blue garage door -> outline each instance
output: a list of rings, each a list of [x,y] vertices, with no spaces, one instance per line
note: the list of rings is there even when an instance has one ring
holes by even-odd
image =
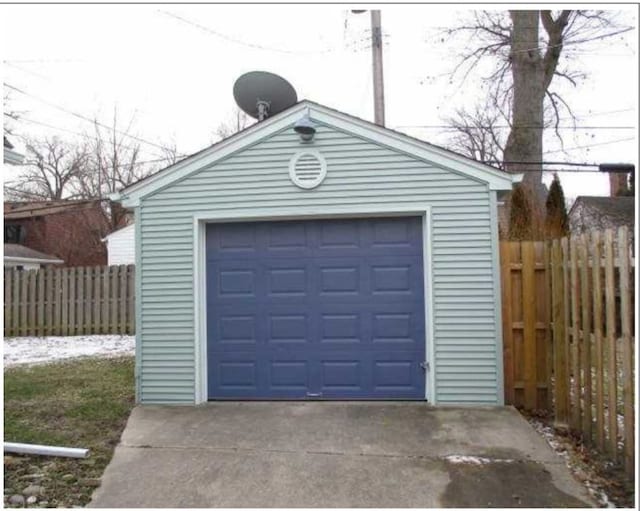
[[[422,220],[418,217],[208,224],[207,230],[208,399],[425,399],[425,372],[421,365],[425,360],[425,333],[422,237]]]

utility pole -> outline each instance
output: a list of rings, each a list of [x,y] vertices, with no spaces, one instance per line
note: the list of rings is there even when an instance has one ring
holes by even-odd
[[[384,87],[383,72],[382,47],[381,16],[380,10],[371,10],[371,26],[372,48],[373,74],[374,113],[374,117],[375,123],[381,126],[385,125]]]
[[[374,113],[374,119],[375,123],[381,126],[385,125],[384,88],[383,72],[382,49],[381,15],[380,10],[371,10],[371,30],[372,52],[373,74]],[[365,10],[352,10],[352,14],[360,14],[366,12]]]

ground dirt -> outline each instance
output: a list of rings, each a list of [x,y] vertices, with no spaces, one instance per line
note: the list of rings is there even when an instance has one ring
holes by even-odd
[[[586,486],[593,498],[603,507],[614,507],[635,508],[635,493],[634,482],[628,479],[622,467],[613,463],[593,449],[588,447],[577,437],[556,429],[553,425],[553,418],[547,414],[541,413],[529,413],[521,412],[534,427],[547,441],[554,450],[564,458],[574,477],[581,483]]]

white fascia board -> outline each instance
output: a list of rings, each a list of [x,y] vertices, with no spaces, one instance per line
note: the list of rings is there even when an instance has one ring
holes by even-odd
[[[326,110],[318,105],[310,105],[312,119],[331,125],[337,128],[361,137],[382,143],[391,148],[433,163],[440,166],[470,177],[482,182],[486,182],[491,190],[511,190],[514,183],[522,180],[522,175],[509,174],[435,146],[389,130],[383,127],[376,126],[362,120],[353,118],[339,112]]]
[[[280,114],[266,120],[253,125],[240,135],[220,142],[211,148],[177,163],[172,167],[168,168],[138,184],[130,187],[117,195],[116,200],[121,200],[124,207],[135,207],[139,205],[140,199],[151,194],[175,181],[183,178],[194,172],[214,163],[279,131],[294,123],[300,116],[300,112],[309,107],[303,102]]]
[[[10,256],[4,256],[4,261],[7,262],[28,263],[39,264],[61,264],[65,261],[58,259],[44,259],[24,257]]]

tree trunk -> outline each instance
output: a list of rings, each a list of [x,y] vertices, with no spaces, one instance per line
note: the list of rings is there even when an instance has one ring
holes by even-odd
[[[534,207],[543,207],[545,198],[542,183],[542,165],[518,163],[519,162],[541,162],[543,157],[544,96],[545,90],[544,81],[545,77],[543,61],[539,45],[539,11],[510,11],[512,22],[512,33],[511,56],[513,83],[512,126],[505,148],[504,157],[506,162],[517,162],[504,164],[508,171],[524,173],[523,185]]]

